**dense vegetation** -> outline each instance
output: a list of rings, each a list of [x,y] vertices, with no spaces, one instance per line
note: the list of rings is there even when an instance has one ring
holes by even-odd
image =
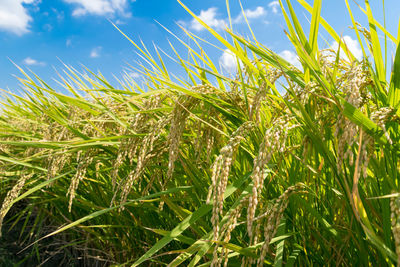
[[[216,39],[237,58],[239,68],[235,79],[222,74],[201,47],[202,40],[190,32],[185,32],[195,47],[186,44],[189,61],[177,53],[172,57],[188,75],[181,79],[169,72],[159,52],[155,49],[155,58],[145,47],[132,42],[145,62],[136,69],[147,78],[143,84],[128,78],[115,87],[102,77],[87,70],[82,74],[67,66],[60,83],[70,93],[64,94],[51,88],[40,78],[21,69],[24,95],[4,92],[0,120],[0,224],[2,228],[0,259],[1,265],[50,263],[95,266],[112,265],[175,266],[179,265],[280,266],[369,266],[397,265],[400,254],[399,152],[400,52],[396,53],[390,78],[390,65],[386,61],[388,42],[397,46],[399,41],[374,19],[368,0],[363,10],[369,21],[368,29],[360,26],[352,16],[354,32],[363,48],[363,61],[357,60],[340,37],[320,15],[322,0],[315,0],[312,7],[302,0],[297,0],[312,16],[308,37],[299,23],[290,1],[280,5],[287,24],[287,35],[296,50],[302,67],[298,69],[253,38],[247,40],[228,29],[227,40],[199,20]],[[337,50],[318,50],[318,38],[321,26],[339,45]]]

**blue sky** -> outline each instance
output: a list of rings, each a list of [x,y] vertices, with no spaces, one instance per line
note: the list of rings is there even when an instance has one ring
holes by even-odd
[[[121,78],[124,70],[134,77],[138,75],[133,71],[127,70],[128,64],[135,65],[135,61],[139,59],[134,48],[112,25],[109,20],[113,21],[123,31],[135,41],[142,40],[149,48],[155,43],[169,54],[171,52],[167,40],[177,43],[157,22],[163,25],[187,41],[177,24],[182,25],[200,36],[217,44],[201,26],[193,21],[192,17],[175,0],[5,0],[0,0],[0,88],[16,91],[19,87],[17,80],[13,75],[21,76],[12,62],[24,68],[31,70],[56,87],[56,82],[51,82],[63,68],[62,62],[82,70],[81,64],[95,72],[100,71],[112,81],[114,76]],[[294,63],[296,56],[283,31],[286,27],[277,2],[272,0],[242,0],[244,9],[257,38],[261,42]],[[345,36],[345,41],[356,54],[360,53],[358,44],[348,26],[352,25],[343,0],[323,0],[322,15],[337,31]],[[225,0],[182,0],[186,5],[214,28],[222,33],[227,21],[227,14]],[[396,37],[400,11],[397,0],[385,0],[388,28]],[[208,51],[225,72],[230,72],[234,67],[235,62],[226,51],[215,49],[210,46]],[[249,33],[242,17],[238,0],[231,0],[230,4],[235,30],[245,36]],[[308,25],[309,14],[298,5],[294,5],[304,26]],[[374,1],[373,12],[378,18],[382,18],[382,1]],[[356,16],[363,25],[367,25],[365,17],[353,3],[351,3]],[[328,38],[327,42],[334,46],[334,42]],[[178,46],[184,54],[183,47]],[[176,67],[171,65],[172,72]],[[322,48],[327,45],[321,43]]]

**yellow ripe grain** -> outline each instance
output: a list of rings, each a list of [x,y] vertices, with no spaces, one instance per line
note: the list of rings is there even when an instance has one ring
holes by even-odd
[[[69,194],[69,203],[68,208],[69,212],[71,212],[73,199],[74,199],[76,195],[76,191],[80,182],[84,177],[86,173],[88,167],[91,163],[93,160],[93,152],[94,151],[90,150],[84,153],[80,151],[77,158],[78,164],[76,172],[74,176],[71,181],[67,194],[67,197]]]
[[[7,213],[11,207],[12,205],[13,200],[17,198],[26,182],[27,181],[34,175],[32,174],[22,174],[21,177],[10,191],[8,191],[0,209],[0,238],[1,236],[1,230],[3,221]]]

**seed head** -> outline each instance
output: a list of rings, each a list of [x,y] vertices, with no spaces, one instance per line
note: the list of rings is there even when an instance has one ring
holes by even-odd
[[[0,209],[0,236],[1,238],[1,233],[2,223],[7,213],[11,207],[12,205],[13,200],[17,198],[19,196],[20,192],[25,184],[33,175],[33,173],[31,174],[25,174],[21,175],[21,177],[14,186],[7,194],[4,200]]]

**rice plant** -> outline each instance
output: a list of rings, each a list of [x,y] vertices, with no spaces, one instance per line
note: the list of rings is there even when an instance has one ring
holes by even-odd
[[[62,264],[97,266],[121,265],[126,266],[332,266],[391,266],[400,264],[400,232],[399,155],[400,51],[396,50],[391,73],[386,57],[387,41],[398,47],[399,40],[375,19],[368,1],[361,8],[369,20],[366,29],[357,23],[350,8],[354,32],[362,48],[363,60],[357,60],[341,37],[321,16],[321,0],[314,0],[312,6],[303,0],[297,0],[311,15],[310,25],[301,25],[290,0],[280,0],[281,11],[287,24],[287,37],[296,50],[301,66],[297,68],[256,40],[238,35],[228,27],[226,39],[194,15],[183,3],[179,2],[220,44],[221,51],[228,49],[236,57],[238,69],[234,78],[224,74],[201,47],[205,40],[182,28],[194,47],[177,38],[186,47],[189,59],[180,55],[171,43],[172,57],[187,75],[182,78],[170,73],[158,48],[152,54],[144,44],[138,45],[121,32],[141,54],[144,62],[133,67],[145,77],[144,84],[127,77],[114,86],[101,75],[87,69],[82,73],[67,65],[59,81],[67,94],[54,89],[34,74],[20,69],[24,95],[4,91],[0,116],[0,224],[3,241],[14,237],[19,247],[19,260],[36,264],[50,262],[55,259]],[[323,30],[339,44],[337,50],[320,49],[319,33]]]

